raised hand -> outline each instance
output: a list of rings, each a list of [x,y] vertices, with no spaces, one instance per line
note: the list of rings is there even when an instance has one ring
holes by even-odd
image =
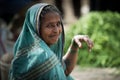
[[[89,35],[77,35],[75,36],[74,36],[72,40],[72,44],[73,46],[81,48],[82,46],[82,42],[88,43],[87,44],[87,45],[90,52],[93,46],[93,43],[89,37],[87,36]]]

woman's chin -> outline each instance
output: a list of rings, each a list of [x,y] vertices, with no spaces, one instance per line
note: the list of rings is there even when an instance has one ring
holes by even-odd
[[[58,40],[54,40],[56,41],[53,41],[47,45],[52,45],[56,43]]]

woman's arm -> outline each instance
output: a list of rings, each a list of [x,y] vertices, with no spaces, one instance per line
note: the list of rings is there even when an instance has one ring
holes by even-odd
[[[78,53],[77,55],[78,49],[82,47],[82,42],[86,42],[90,52],[92,47],[93,47],[93,43],[89,38],[87,35],[75,35],[77,36],[73,36],[75,37],[73,38],[70,46],[67,52],[63,58],[64,62],[65,62],[66,66],[65,74],[68,75],[71,73],[75,65],[76,65],[77,59]]]

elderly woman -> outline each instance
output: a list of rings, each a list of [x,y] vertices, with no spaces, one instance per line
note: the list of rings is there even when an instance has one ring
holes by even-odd
[[[10,73],[10,77],[9,75],[10,80],[73,80],[70,76],[70,74],[72,71],[76,63],[77,59],[77,52],[78,48],[81,48],[83,40],[85,42],[86,42],[90,50],[93,46],[93,44],[91,40],[85,35],[77,35],[73,38],[70,46],[67,53],[66,53],[64,57],[63,58],[64,40],[64,30],[60,12],[59,11],[55,6],[44,3],[38,3],[29,8],[26,14],[26,17],[23,26],[23,28],[18,38],[14,47],[14,59],[13,59],[11,68]]]

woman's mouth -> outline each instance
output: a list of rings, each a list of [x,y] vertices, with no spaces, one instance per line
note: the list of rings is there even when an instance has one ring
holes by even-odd
[[[53,40],[58,40],[59,36],[60,35],[52,35],[49,37]]]

